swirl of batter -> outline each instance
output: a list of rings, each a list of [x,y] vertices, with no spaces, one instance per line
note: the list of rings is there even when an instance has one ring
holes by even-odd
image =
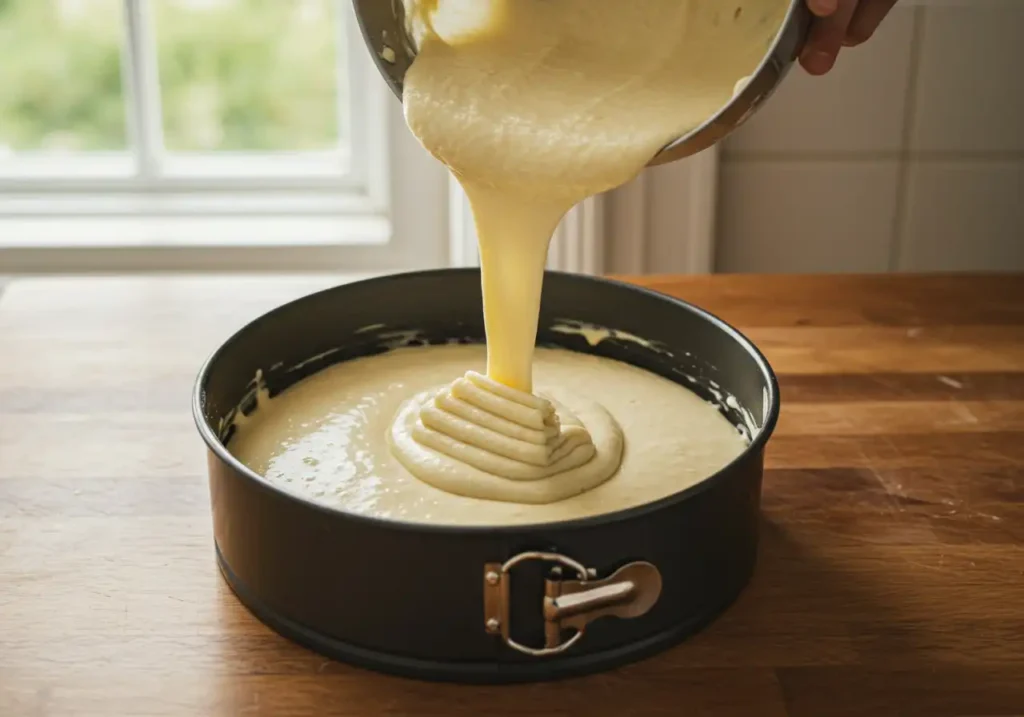
[[[621,428],[602,406],[576,396],[563,396],[561,400],[512,388],[471,370],[448,386],[419,394],[402,404],[388,434],[393,454],[417,478],[448,493],[490,500],[534,504],[550,503],[580,494],[606,481],[616,472],[622,459],[623,441]]]

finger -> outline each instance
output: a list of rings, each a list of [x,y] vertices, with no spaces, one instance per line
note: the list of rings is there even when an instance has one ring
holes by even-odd
[[[870,39],[881,23],[895,5],[898,0],[862,0],[857,9],[847,30],[844,44],[848,46],[856,46]]]
[[[819,17],[828,17],[837,11],[839,4],[839,0],[807,0],[807,5],[813,14]]]
[[[808,39],[800,58],[801,64],[811,75],[822,75],[827,73],[833,66],[857,7],[857,0],[840,0],[838,9],[831,15],[816,19],[812,25]]]

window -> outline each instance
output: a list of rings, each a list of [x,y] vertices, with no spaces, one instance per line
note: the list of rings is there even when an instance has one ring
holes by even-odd
[[[399,106],[370,62],[347,0],[0,0],[0,271],[32,271],[210,269],[399,268],[443,263],[446,234],[445,174],[407,134]]]

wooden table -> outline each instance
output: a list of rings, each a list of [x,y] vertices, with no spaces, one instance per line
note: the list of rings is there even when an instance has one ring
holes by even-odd
[[[740,326],[762,347],[781,376],[784,414],[769,451],[764,500],[763,551],[756,577],[736,605],[706,631],[662,656],[617,671],[567,682],[505,688],[436,685],[390,678],[328,661],[273,634],[241,608],[219,577],[214,561],[203,450],[189,415],[190,386],[202,358],[243,321],[287,299],[331,283],[331,278],[17,280],[0,299],[0,715],[189,715],[466,715],[758,715],[988,716],[1024,713],[1024,277],[941,278],[652,278],[642,283],[698,303]]]

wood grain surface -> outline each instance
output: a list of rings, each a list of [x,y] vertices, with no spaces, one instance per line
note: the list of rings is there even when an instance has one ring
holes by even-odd
[[[202,445],[192,425],[188,400],[195,373],[208,352],[248,319],[288,299],[339,281],[331,277],[60,279],[16,280],[0,298],[0,715],[368,716],[373,715],[652,715],[992,717],[1024,714],[1024,276],[978,277],[654,277],[639,282],[697,303],[739,326],[761,346],[780,375],[785,409],[767,458],[761,557],[755,578],[736,605],[702,634],[656,658],[606,674],[555,683],[499,688],[438,685],[387,677],[328,661],[273,634],[237,603],[215,569]]]

